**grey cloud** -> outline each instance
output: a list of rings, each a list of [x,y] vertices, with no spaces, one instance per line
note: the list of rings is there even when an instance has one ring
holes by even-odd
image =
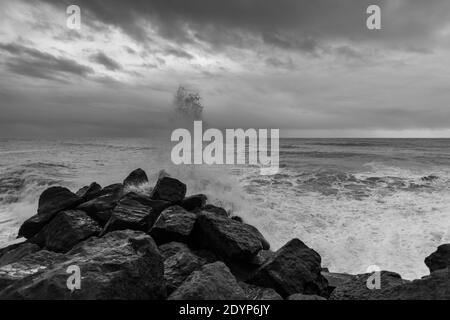
[[[103,52],[99,52],[90,56],[90,60],[97,63],[102,65],[107,69],[111,71],[115,71],[123,69],[122,68],[122,66],[117,62],[113,59],[109,57]]]
[[[164,51],[167,55],[171,55],[180,58],[182,58],[190,60],[194,58],[192,55],[185,51],[181,49],[175,48],[170,48]]]
[[[80,76],[84,77],[94,72],[91,68],[80,64],[73,60],[59,57],[31,48],[26,47],[18,44],[11,43],[7,44],[0,44],[0,50],[11,55],[5,62],[7,69],[14,73],[26,76],[45,79],[57,80],[66,80],[72,75]]]

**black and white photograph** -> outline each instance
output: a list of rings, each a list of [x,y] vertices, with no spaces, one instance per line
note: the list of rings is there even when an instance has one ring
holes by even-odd
[[[0,0],[0,306],[3,300],[155,300],[182,320],[187,317],[232,319],[249,316],[267,320],[286,306],[314,305],[315,309],[334,300],[450,300],[450,0],[203,0]]]

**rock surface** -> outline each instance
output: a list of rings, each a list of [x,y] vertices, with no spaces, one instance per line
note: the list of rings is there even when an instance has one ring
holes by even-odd
[[[20,237],[30,238],[42,229],[55,215],[64,210],[73,209],[84,200],[66,188],[60,187],[51,187],[42,193],[39,199],[38,210],[37,214],[25,221],[20,228],[18,235]]]
[[[288,297],[287,300],[326,300],[326,299],[320,296],[314,295],[295,294],[294,294]]]
[[[109,233],[101,238],[91,238],[73,248],[62,260],[45,269],[10,285],[0,292],[0,299],[149,299],[161,299],[165,298],[164,269],[162,258],[154,242],[151,237],[141,232],[128,230]],[[69,266],[78,266],[81,274],[81,288],[73,291],[69,290],[67,286],[68,275],[66,271]]]
[[[98,183],[94,182],[90,185],[82,188],[76,192],[76,195],[80,197],[85,201],[88,201],[93,199],[99,196],[102,191],[102,188]]]
[[[167,176],[162,176],[158,181],[151,194],[152,199],[158,200],[162,200],[172,202],[182,201],[186,194],[186,185],[178,180]]]
[[[224,217],[229,217],[229,216],[228,212],[224,209],[210,204],[208,204],[204,206],[203,211],[211,212]]]
[[[200,210],[205,207],[207,199],[206,195],[202,194],[197,194],[199,195],[195,195],[188,197],[187,197],[181,201],[180,201],[179,205],[183,208],[188,211],[193,211]]]
[[[216,262],[214,263],[205,265],[199,270],[194,272],[169,296],[168,300],[243,300],[246,298],[244,292],[226,265],[222,262]]]
[[[158,245],[174,241],[186,243],[190,242],[191,235],[195,222],[197,218],[196,214],[187,211],[181,207],[177,206],[167,208],[163,211],[156,222],[151,229],[150,234]]]
[[[321,274],[321,258],[319,254],[305,245],[300,239],[293,239],[286,244],[281,248],[259,268],[249,281],[249,282],[259,286],[273,288],[284,297],[298,293],[319,295],[327,297],[328,293],[328,282]]]
[[[450,244],[444,244],[440,246],[439,246],[436,251],[429,256],[425,258],[425,263],[430,270],[430,272],[433,272],[437,270],[448,268],[450,267]]]
[[[101,230],[99,225],[85,213],[83,211],[75,210],[67,210],[61,212],[49,223],[30,240],[32,242],[51,251],[64,253],[70,250],[76,244],[90,237],[98,235]]]
[[[220,216],[216,214],[208,212],[202,212],[197,218],[195,226],[194,235],[196,243],[200,246],[210,249],[217,254],[225,258],[246,261],[250,261],[261,249],[267,249],[267,243],[257,229],[252,226],[238,222],[228,218]]]
[[[243,282],[239,282],[239,284],[244,291],[245,296],[249,300],[283,300],[283,299],[274,289],[270,288],[264,288],[249,284]]]
[[[13,263],[27,256],[40,250],[40,248],[38,245],[28,242],[24,242],[26,243],[21,243],[17,245],[12,245],[11,248],[5,248],[4,252],[0,255],[0,267]]]
[[[132,186],[138,186],[148,182],[148,178],[147,175],[144,170],[143,170],[139,168],[130,173],[127,177],[123,182],[123,186],[126,188]]]

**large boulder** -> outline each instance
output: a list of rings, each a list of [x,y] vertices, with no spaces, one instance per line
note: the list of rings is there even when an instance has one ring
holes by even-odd
[[[335,300],[368,300],[383,299],[384,293],[395,287],[402,285],[408,282],[408,281],[402,279],[401,276],[396,273],[387,271],[383,271],[376,273],[369,273],[365,274],[340,276],[341,280],[337,279],[336,274],[327,275],[327,278],[330,278],[331,284],[335,287],[330,296],[330,299]],[[367,283],[372,284],[376,276],[380,278],[380,288],[370,288]]]
[[[450,267],[450,244],[443,244],[437,248],[437,250],[425,259],[425,263],[431,272],[433,272],[437,270],[444,269]]]
[[[257,229],[252,226],[242,223],[233,220],[210,212],[203,212],[197,216],[194,233],[195,241],[199,246],[210,249],[217,254],[227,259],[245,261],[251,261],[259,251],[263,249],[269,249],[267,242]]]
[[[93,219],[98,222],[103,227],[109,220],[111,216],[113,210],[117,205],[118,202],[121,197],[120,193],[114,193],[112,194],[108,194],[102,195],[96,198],[82,204],[77,207],[77,209],[85,212]]]
[[[214,263],[205,265],[199,270],[195,271],[169,296],[168,300],[242,300],[246,299],[245,294],[228,268],[223,262],[216,262]]]
[[[147,231],[152,227],[163,209],[167,207],[168,203],[164,201],[153,200],[147,197],[133,193],[128,193],[121,199],[113,210],[110,218],[104,229],[103,233],[118,230],[130,229],[134,230]]]
[[[243,282],[239,282],[239,284],[244,291],[245,295],[246,296],[248,300],[283,300],[283,299],[274,289],[270,288],[264,288],[249,284]]]
[[[195,195],[188,197],[187,197],[181,201],[180,201],[179,205],[183,208],[188,211],[195,211],[200,210],[205,207],[207,199],[206,195],[202,194],[197,194],[199,195]]]
[[[284,297],[297,293],[310,294],[314,294],[326,297],[329,293],[327,280],[321,274],[321,258],[319,254],[311,249],[298,239],[293,239],[286,244],[281,248],[261,266],[249,280],[248,282],[259,286],[273,288]]]
[[[229,217],[229,213],[224,209],[220,207],[215,206],[211,204],[208,204],[204,206],[203,211],[211,212],[224,217]]]
[[[79,244],[64,256],[65,260],[57,263],[46,269],[13,283],[0,292],[0,299],[78,299],[82,300],[115,299],[165,299],[164,270],[162,258],[152,238],[141,232],[128,230],[109,233],[101,238],[91,238]],[[79,267],[81,279],[81,289],[69,290],[67,283],[70,274],[66,273],[70,266]]]
[[[95,236],[99,234],[101,230],[99,225],[85,213],[83,211],[75,210],[67,210],[58,214],[55,218],[33,237],[30,241],[51,251],[64,253],[70,250],[76,244],[92,236]]]
[[[73,209],[84,200],[66,188],[60,187],[51,187],[44,191],[39,198],[38,210],[37,214],[25,221],[19,229],[18,237],[30,238],[42,229],[55,215],[64,210]]]
[[[40,250],[41,249],[38,245],[28,242],[24,242],[26,243],[21,243],[9,246],[9,248],[4,248],[3,252],[0,255],[0,267],[13,263],[27,256]]]
[[[130,173],[127,177],[123,182],[123,186],[126,188],[132,186],[138,186],[148,182],[148,178],[147,175],[144,170],[143,170],[139,168]]]
[[[102,188],[98,183],[94,182],[87,186],[83,187],[76,192],[76,195],[80,197],[85,201],[88,201],[93,199],[99,196],[102,190]]]
[[[44,250],[40,250],[26,255],[13,262],[0,267],[0,299],[3,298],[1,290],[11,285],[19,283],[24,279],[45,270],[56,263],[65,260],[64,255]]]
[[[176,179],[166,176],[162,176],[157,182],[151,194],[152,199],[158,200],[162,200],[172,202],[177,202],[183,200],[186,194],[186,185],[180,181]]]
[[[181,207],[177,206],[173,206],[166,209],[161,213],[158,219],[151,229],[150,234],[158,245],[174,241],[187,243],[190,242],[191,235],[197,216],[193,213],[187,211]]]
[[[197,270],[206,263],[206,260],[198,256],[187,247],[181,247],[176,253],[172,254],[164,260],[164,276],[166,283],[167,289],[167,293],[170,294],[180,286],[193,271]]]
[[[123,184],[119,183],[115,183],[117,184],[112,184],[107,186],[103,188],[98,196],[109,195],[113,195],[120,198],[120,197],[124,195],[124,188]]]

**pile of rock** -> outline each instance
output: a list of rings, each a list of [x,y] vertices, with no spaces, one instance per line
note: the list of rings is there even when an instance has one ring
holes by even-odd
[[[51,187],[40,195],[37,214],[24,222],[18,234],[26,240],[0,250],[0,299],[183,299],[206,300],[212,299],[305,300],[346,299],[450,299],[449,281],[450,245],[440,247],[426,262],[432,272],[429,277],[411,282],[403,280],[399,275],[389,272],[381,273],[381,290],[369,290],[366,285],[367,275],[332,274],[321,269],[321,256],[298,239],[293,239],[275,252],[270,250],[270,245],[256,228],[235,217],[230,217],[226,210],[207,203],[207,197],[201,194],[186,197],[186,185],[180,181],[162,173],[152,191],[145,195],[138,186],[149,182],[144,170],[136,169],[121,183],[103,188],[95,182],[74,193],[64,187]],[[71,265],[80,268],[80,287],[73,291],[67,284]]]

